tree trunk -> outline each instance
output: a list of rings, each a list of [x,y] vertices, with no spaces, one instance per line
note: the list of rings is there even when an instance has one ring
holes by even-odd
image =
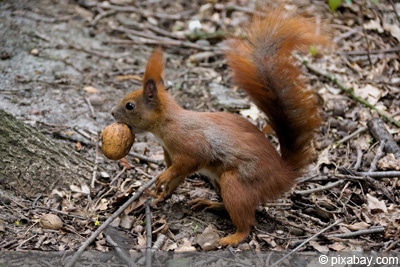
[[[31,127],[19,121],[9,114],[0,109],[0,188],[6,189],[10,189],[17,194],[21,194],[27,197],[35,197],[39,194],[49,194],[52,189],[60,187],[67,187],[72,184],[81,184],[90,179],[92,171],[92,164],[73,149],[62,144],[58,143]]]

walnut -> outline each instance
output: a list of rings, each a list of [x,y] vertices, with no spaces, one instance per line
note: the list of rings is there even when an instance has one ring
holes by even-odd
[[[121,123],[117,122],[107,126],[103,129],[101,138],[102,140],[102,151],[105,156],[110,159],[114,160],[118,160],[126,156],[129,152],[133,144],[135,136],[131,131],[128,125]]]

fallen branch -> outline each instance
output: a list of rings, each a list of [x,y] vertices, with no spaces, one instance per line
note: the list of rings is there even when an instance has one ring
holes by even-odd
[[[119,258],[124,261],[127,266],[131,267],[135,267],[137,266],[126,252],[122,249],[121,249],[119,244],[113,240],[112,236],[106,234],[106,239],[109,244],[113,246],[114,249]]]
[[[370,234],[374,234],[384,232],[385,228],[386,227],[380,226],[376,226],[378,227],[372,227],[368,229],[345,233],[338,234],[334,234],[326,236],[327,238],[331,237],[340,238],[349,238],[358,236],[363,235]]]
[[[379,118],[375,118],[368,121],[367,125],[372,135],[377,141],[384,142],[384,151],[387,153],[392,153],[394,154],[396,158],[400,158],[400,148],[398,144],[394,141],[393,137],[386,128],[384,122]]]
[[[146,202],[145,206],[146,226],[146,267],[151,267],[152,265],[152,245],[151,247],[152,241],[152,227],[151,217],[152,219],[150,208],[150,203],[149,205],[150,200],[148,199]]]
[[[355,175],[364,176],[368,176],[372,178],[396,178],[400,177],[400,171],[376,171],[374,172],[354,172]]]
[[[151,180],[144,185],[127,201],[116,211],[102,224],[99,227],[96,231],[92,233],[90,237],[85,241],[75,253],[71,260],[64,266],[66,267],[72,267],[75,263],[79,257],[84,251],[95,239],[111,222],[115,219],[129,206],[144,193],[145,190],[147,189],[156,181],[157,177],[153,177]]]

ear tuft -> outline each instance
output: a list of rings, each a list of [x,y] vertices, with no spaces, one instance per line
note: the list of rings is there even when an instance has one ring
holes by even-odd
[[[152,79],[155,84],[157,85],[163,82],[162,76],[163,78],[164,64],[164,60],[163,51],[159,47],[154,50],[147,63],[143,81],[143,87],[145,87],[148,80]]]

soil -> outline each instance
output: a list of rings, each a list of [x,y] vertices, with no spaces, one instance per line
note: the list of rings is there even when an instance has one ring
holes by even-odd
[[[162,149],[150,134],[137,134],[131,153],[122,161],[111,161],[96,151],[97,136],[105,126],[114,122],[110,109],[127,93],[139,87],[147,59],[154,47],[162,46],[167,58],[165,76],[169,91],[183,108],[200,111],[214,111],[225,110],[243,115],[260,127],[265,126],[264,118],[233,83],[221,50],[225,37],[240,34],[240,27],[254,11],[257,1],[210,2],[206,1],[138,1],[122,0],[98,1],[2,0],[0,7],[0,108],[46,135],[79,151],[82,157],[96,164],[98,175],[95,188],[90,187],[92,177],[86,177],[87,185],[48,189],[50,193],[32,198],[25,197],[19,192],[10,192],[0,184],[0,251],[35,251],[59,252],[77,250],[87,237],[134,192],[164,169]],[[395,145],[400,141],[399,46],[400,5],[385,1],[375,4],[371,1],[354,1],[332,12],[324,1],[283,1],[286,8],[317,18],[322,25],[327,25],[335,47],[317,51],[315,56],[306,56],[310,65],[301,66],[304,75],[319,98],[324,121],[316,140],[317,159],[295,188],[277,200],[259,207],[257,211],[257,223],[249,237],[234,250],[239,251],[284,251],[294,248],[307,238],[337,222],[335,226],[301,247],[301,251],[399,251],[400,186],[398,154],[385,151],[385,142],[369,133],[367,122],[380,116]],[[153,245],[161,239],[158,250],[201,252],[209,249],[223,252],[227,249],[215,245],[205,248],[199,240],[208,226],[214,234],[213,242],[235,230],[226,212],[193,211],[187,202],[197,197],[218,198],[206,178],[192,174],[164,204],[151,208]],[[113,237],[127,252],[143,252],[145,248],[145,194],[112,223]],[[94,253],[115,251],[115,246],[106,241],[107,233],[101,233],[87,250]],[[48,229],[42,226],[42,216],[49,213],[57,215],[64,223],[61,229]],[[200,24],[200,32],[190,28]],[[271,135],[270,140],[278,146],[275,138]],[[360,98],[372,104],[368,107]],[[333,76],[343,83],[337,83]],[[379,171],[382,176],[374,176]]]

